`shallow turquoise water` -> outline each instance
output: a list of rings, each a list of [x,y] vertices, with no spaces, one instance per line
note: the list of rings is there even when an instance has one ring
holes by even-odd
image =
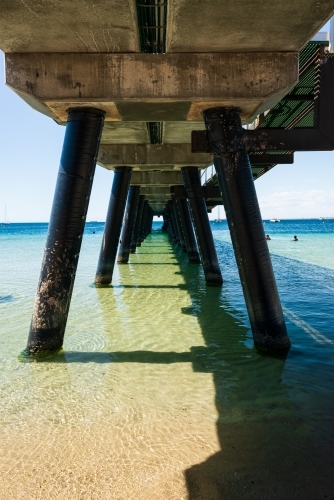
[[[334,270],[334,260],[333,256],[334,244],[334,219],[321,220],[315,219],[309,220],[283,220],[279,223],[272,223],[269,221],[264,221],[264,227],[266,234],[270,235],[271,239],[268,243],[272,254],[331,269]],[[212,226],[215,231],[216,238],[222,241],[230,242],[231,241],[226,221],[221,223],[212,223]],[[298,242],[293,241],[293,235],[298,235]]]
[[[17,356],[25,345],[48,225],[12,225],[0,228],[0,312],[1,316],[0,393],[2,459],[0,465],[3,498],[41,498],[190,498],[238,498],[245,485],[251,485],[246,498],[330,498],[334,440],[334,338],[333,325],[334,301],[333,222],[309,221],[283,221],[267,231],[273,239],[269,243],[292,346],[286,360],[261,356],[254,348],[226,223],[211,223],[224,279],[222,289],[206,287],[201,266],[188,264],[186,255],[169,243],[168,237],[159,231],[161,223],[155,223],[153,232],[131,258],[129,265],[116,266],[112,288],[95,289],[93,282],[104,224],[87,224],[69,316],[63,354],[42,363],[19,363]],[[311,477],[320,476],[316,496],[302,496],[304,483],[311,492]],[[290,242],[294,234],[298,235],[299,243]]]

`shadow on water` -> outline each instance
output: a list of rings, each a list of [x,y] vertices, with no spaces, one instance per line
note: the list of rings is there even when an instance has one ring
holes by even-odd
[[[103,289],[108,288],[112,288],[116,290],[119,289],[172,289],[187,290],[187,286],[182,284],[176,285],[144,285],[140,284],[130,285],[114,285],[110,284],[104,285],[99,285],[91,284],[90,287],[93,288]]]
[[[202,370],[212,374],[215,387],[215,402],[218,414],[217,432],[221,450],[202,463],[191,467],[185,473],[190,500],[251,499],[306,499],[333,498],[333,457],[321,453],[311,440],[308,425],[298,415],[296,406],[290,399],[287,388],[282,381],[285,360],[261,355],[255,348],[248,348],[248,330],[224,310],[222,303],[224,290],[199,285],[199,268],[187,264],[179,253],[179,263],[193,304],[181,312],[197,316],[206,346],[210,351],[201,358]]]
[[[318,445],[311,440],[309,424],[302,419],[282,380],[285,360],[260,355],[254,348],[247,347],[248,329],[223,308],[224,289],[206,287],[200,267],[189,264],[185,255],[177,250],[176,254],[183,278],[192,304],[181,309],[181,313],[196,317],[202,333],[204,346],[190,346],[187,352],[164,352],[142,351],[120,352],[84,352],[66,351],[48,362],[143,363],[152,364],[191,363],[194,371],[212,374],[215,390],[215,403],[218,415],[216,425],[220,450],[201,463],[191,466],[184,472],[188,493],[188,500],[231,500],[246,499],[281,500],[333,498],[333,457],[329,453],[326,457]],[[103,296],[103,290],[98,290],[99,301]]]
[[[160,252],[154,251],[154,255],[174,255],[172,256],[174,257],[169,257],[174,259],[177,257],[173,256],[175,255],[173,251],[169,252]],[[148,252],[140,250],[136,252],[140,254],[140,255],[145,254],[153,255],[151,251]]]
[[[140,266],[144,265],[148,265],[150,266],[154,264],[155,265],[162,265],[164,266],[169,265],[176,266],[180,265],[177,263],[173,263],[167,262],[169,263],[157,262],[131,262],[131,266],[134,265],[140,265]]]
[[[9,302],[14,300],[14,296],[12,295],[0,295],[0,303],[2,303]]]
[[[146,288],[150,289],[151,288],[162,289],[167,288],[174,289],[187,290],[187,286],[185,285],[180,284],[178,285],[143,285],[140,284],[136,285],[124,285],[114,286],[112,287],[116,289],[118,288],[122,289],[131,288],[141,288],[145,289]]]
[[[204,356],[211,356],[212,349],[201,346],[192,346],[189,352],[158,352],[141,350],[126,352],[119,351],[107,352],[93,352],[75,351],[67,350],[58,354],[52,358],[44,359],[43,362],[58,363],[97,363],[101,364],[108,363],[128,363],[161,364],[184,363],[192,363],[194,371],[207,372],[206,368],[202,365],[201,358]]]

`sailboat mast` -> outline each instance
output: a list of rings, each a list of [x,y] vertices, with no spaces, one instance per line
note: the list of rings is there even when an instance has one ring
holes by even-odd
[[[5,207],[5,214],[3,215],[5,215],[3,224],[6,225],[10,224],[9,223],[7,220],[6,209],[6,204]]]

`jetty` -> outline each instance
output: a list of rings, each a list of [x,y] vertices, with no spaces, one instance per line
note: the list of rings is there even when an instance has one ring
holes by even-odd
[[[224,205],[254,340],[255,346],[266,353],[286,353],[290,345],[264,231],[254,181],[277,164],[292,164],[294,151],[330,151],[334,149],[334,60],[329,40],[311,39],[333,14],[333,3],[328,0],[316,3],[312,0],[278,1],[264,4],[254,0],[242,4],[224,1],[156,0],[77,2],[65,0],[60,3],[4,0],[0,20],[0,48],[5,52],[6,84],[30,106],[66,128],[48,233],[26,351],[33,355],[56,351],[62,347],[96,164],[114,172],[109,205],[95,280],[96,286],[110,286],[116,261],[121,265],[127,264],[130,256],[150,232],[154,215],[163,217],[163,230],[188,253],[189,262],[202,264],[207,286],[222,286],[223,282],[207,213],[218,204]],[[213,163],[212,175],[206,175]]]

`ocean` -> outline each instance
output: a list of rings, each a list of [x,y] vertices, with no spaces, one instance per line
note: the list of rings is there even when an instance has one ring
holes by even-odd
[[[63,352],[53,358],[38,362],[21,362],[18,354],[25,348],[47,231],[47,224],[13,224],[0,226],[0,499],[107,499],[166,500],[310,499],[333,498],[334,486],[334,219],[264,221],[265,232],[272,238],[268,242],[292,347],[285,359],[261,355],[254,347],[226,221],[211,223],[224,281],[222,288],[206,287],[201,266],[188,263],[186,254],[170,243],[167,235],[161,232],[162,222],[154,222],[152,232],[126,265],[115,265],[113,286],[96,289],[93,283],[105,224],[93,222],[86,224],[66,333]],[[296,234],[299,242],[291,241]]]

